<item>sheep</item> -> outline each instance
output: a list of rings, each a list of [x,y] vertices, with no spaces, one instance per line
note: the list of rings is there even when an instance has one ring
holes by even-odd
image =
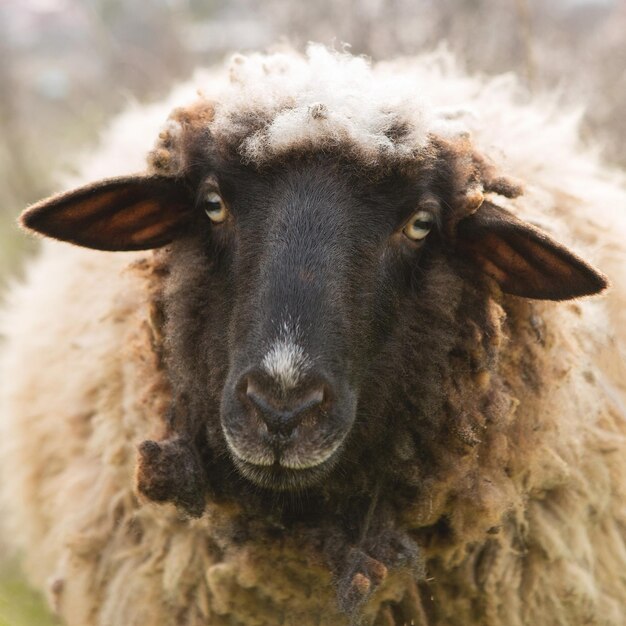
[[[626,430],[624,344],[625,187],[578,139],[578,115],[562,113],[548,97],[527,101],[512,77],[468,77],[445,52],[378,64],[313,45],[302,55],[291,50],[234,57],[225,68],[199,73],[160,104],[134,108],[112,123],[100,150],[83,164],[81,186],[27,208],[21,223],[31,231],[76,245],[47,241],[7,297],[2,319],[0,467],[7,534],[21,550],[26,572],[68,626],[333,625],[428,625],[623,624],[626,620]],[[567,247],[572,245],[611,276],[612,286],[604,298],[589,298],[608,287],[606,276]]]

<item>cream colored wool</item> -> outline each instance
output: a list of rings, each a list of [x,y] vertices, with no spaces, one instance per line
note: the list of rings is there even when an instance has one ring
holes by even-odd
[[[626,618],[626,194],[622,178],[610,172],[578,140],[577,115],[561,113],[549,97],[526,103],[511,76],[487,80],[461,74],[445,53],[368,67],[367,62],[313,47],[307,59],[289,51],[272,56],[236,57],[229,72],[200,72],[161,104],[133,108],[112,123],[97,154],[84,158],[83,181],[140,170],[170,109],[190,102],[197,86],[218,105],[210,128],[215,136],[238,135],[237,118],[250,110],[270,121],[241,144],[242,157],[261,163],[298,146],[313,150],[346,143],[370,165],[394,150],[401,161],[423,146],[427,133],[455,134],[469,131],[476,146],[525,184],[525,195],[507,204],[522,217],[538,224],[602,269],[614,283],[607,296],[573,303],[536,305],[544,325],[534,330],[533,355],[546,348],[540,364],[548,384],[541,397],[519,396],[511,411],[510,436],[499,443],[501,458],[526,461],[510,482],[499,484],[495,471],[467,477],[467,484],[449,486],[464,511],[470,502],[476,515],[506,488],[509,506],[452,545],[426,544],[430,595],[441,610],[440,626],[573,626],[591,624],[622,626]],[[237,510],[210,504],[203,518],[186,521],[172,508],[139,502],[134,492],[135,444],[157,435],[166,399],[151,348],[149,314],[151,253],[100,253],[47,242],[28,268],[24,281],[10,290],[0,324],[3,341],[0,364],[0,473],[8,536],[22,552],[31,582],[47,591],[51,604],[69,626],[274,626],[278,624],[342,626],[347,620],[333,610],[330,575],[313,551],[292,538],[278,544],[236,545],[229,540],[229,525]],[[398,575],[387,580],[366,608],[365,623],[391,624],[385,601],[410,601],[411,583]],[[406,512],[417,533],[450,504],[433,500],[432,509]],[[513,336],[502,368],[513,389],[518,389],[515,353],[525,348]],[[397,118],[410,123],[411,131],[400,145],[387,145],[384,133]],[[516,423],[534,424],[534,441],[526,442]],[[483,609],[480,623],[471,620],[477,604]],[[513,297],[507,301],[511,310],[523,305]],[[487,530],[499,527],[498,542]]]

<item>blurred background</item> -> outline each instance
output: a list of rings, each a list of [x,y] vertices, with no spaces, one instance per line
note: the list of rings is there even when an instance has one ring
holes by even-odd
[[[514,71],[529,91],[557,90],[564,105],[584,105],[583,138],[598,146],[608,165],[626,168],[626,0],[373,0],[0,0],[0,291],[8,278],[16,273],[31,244],[14,228],[15,217],[24,206],[50,193],[57,172],[70,169],[78,154],[96,144],[99,128],[131,100],[152,101],[164,95],[175,82],[189,78],[194,67],[217,62],[230,52],[262,48],[283,39],[299,47],[311,40],[337,46],[349,42],[353,53],[380,59],[430,50],[444,40],[469,72],[491,74]],[[50,621],[40,600],[21,583],[18,572],[3,559],[0,547],[0,626],[46,626]]]

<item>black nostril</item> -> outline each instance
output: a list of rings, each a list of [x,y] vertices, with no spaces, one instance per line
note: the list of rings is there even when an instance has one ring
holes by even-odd
[[[303,418],[314,409],[318,409],[325,399],[324,385],[308,390],[303,394],[287,399],[273,397],[270,393],[263,391],[259,385],[252,379],[248,377],[246,395],[259,412],[259,416],[267,426],[269,432],[275,434],[290,435]]]

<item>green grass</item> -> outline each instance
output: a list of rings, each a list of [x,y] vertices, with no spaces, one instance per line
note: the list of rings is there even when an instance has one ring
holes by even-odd
[[[52,617],[47,609],[43,598],[26,584],[15,566],[5,567],[3,563],[0,573],[0,626],[59,626],[59,622]]]

